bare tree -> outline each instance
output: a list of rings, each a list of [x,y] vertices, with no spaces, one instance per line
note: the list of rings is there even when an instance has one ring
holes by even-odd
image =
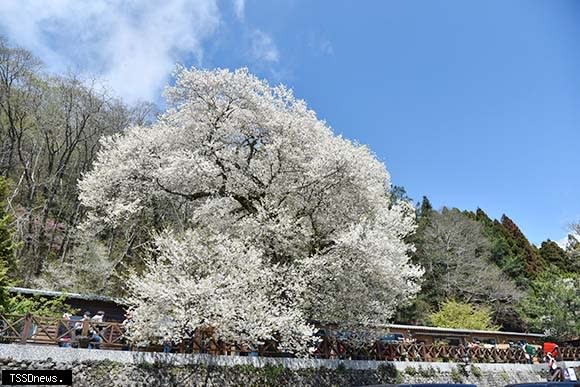
[[[34,78],[41,65],[39,61],[29,52],[20,48],[10,47],[4,39],[0,37],[0,108],[3,118],[0,122],[0,171],[3,176],[9,176],[13,170],[17,142],[23,130],[30,112],[30,100],[36,100],[37,88],[34,87]]]
[[[420,231],[417,257],[426,270],[424,277],[423,292],[438,300],[453,298],[459,298],[467,302],[490,304],[497,310],[501,305],[510,304],[519,298],[520,294],[513,281],[503,274],[500,269],[489,260],[490,254],[490,247],[489,242],[485,236],[481,225],[456,209],[443,208],[441,212],[433,211],[429,216],[429,220],[424,228]]]
[[[83,215],[83,208],[79,205],[77,182],[81,175],[90,169],[98,151],[101,136],[122,132],[128,125],[136,122],[143,124],[153,117],[153,105],[143,102],[134,107],[128,107],[120,101],[108,97],[107,93],[93,86],[94,82],[82,80],[75,76],[50,76],[41,72],[40,62],[29,52],[23,49],[11,47],[0,38],[0,174],[11,179],[13,183],[9,203],[17,223],[17,237],[22,243],[18,253],[21,273],[25,283],[29,283],[41,273],[47,261],[58,259],[65,261],[74,244],[75,229]]]

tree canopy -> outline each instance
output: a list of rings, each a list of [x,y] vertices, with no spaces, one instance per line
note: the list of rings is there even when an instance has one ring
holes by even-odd
[[[209,313],[182,326],[223,324],[222,336],[254,340],[271,338],[296,348],[289,336],[303,337],[311,328],[307,320],[331,320],[346,323],[385,322],[399,307],[398,323],[422,323],[449,298],[492,308],[494,322],[507,330],[545,329],[538,316],[565,328],[556,331],[568,333],[558,308],[541,313],[543,288],[559,284],[551,293],[562,293],[561,281],[580,274],[580,223],[572,224],[565,249],[550,239],[534,246],[508,214],[494,220],[481,209],[471,212],[447,207],[435,209],[426,196],[414,211],[404,187],[390,184],[390,175],[368,148],[337,136],[285,87],[273,87],[242,70],[235,72],[178,69],[176,85],[167,90],[168,110],[155,120],[153,104],[144,102],[129,106],[82,77],[45,73],[41,63],[29,52],[0,39],[0,287],[0,304],[21,312],[26,309],[6,292],[7,285],[104,294],[123,297],[144,291],[133,303],[140,306],[150,299],[163,300],[141,310],[150,316],[157,310],[168,316],[160,326],[182,321],[178,310],[195,311],[188,297]],[[246,327],[251,315],[258,316],[265,330]],[[214,309],[216,305],[238,305],[236,310]],[[260,312],[267,308],[278,312],[274,319]],[[172,295],[166,293],[163,284],[173,284]],[[247,294],[260,302],[248,304]],[[412,305],[400,310],[415,295]]]
[[[502,324],[511,318],[513,306],[521,295],[513,280],[499,269],[491,260],[491,244],[485,234],[483,226],[468,214],[454,208],[444,208],[439,211],[433,210],[428,199],[424,198],[420,208],[417,232],[411,239],[417,247],[413,258],[414,262],[422,266],[425,270],[422,283],[422,289],[412,307],[403,311],[400,317],[424,323],[428,314],[448,299],[455,299],[459,301],[492,307],[496,321]]]
[[[8,182],[5,178],[0,177],[0,311],[9,309],[9,305],[11,298],[6,287],[10,286],[9,273],[13,275],[16,267],[15,252],[17,245],[14,240],[13,236],[14,232],[14,218],[7,210]]]
[[[434,326],[439,327],[461,329],[490,330],[496,330],[500,327],[493,325],[492,313],[491,309],[486,307],[477,307],[471,304],[460,302],[453,300],[447,300],[442,305],[440,310],[429,315],[428,319]]]
[[[547,272],[532,282],[530,291],[522,301],[521,308],[524,316],[532,328],[558,339],[570,339],[577,338],[580,334],[580,275],[571,273],[560,275]]]
[[[397,307],[417,292],[421,270],[408,261],[412,246],[404,240],[414,229],[414,210],[407,200],[392,201],[389,173],[367,148],[335,135],[306,105],[283,86],[272,87],[243,70],[232,72],[226,70],[208,71],[180,68],[176,74],[176,84],[165,91],[171,108],[151,127],[134,126],[121,135],[105,138],[93,169],[80,183],[82,203],[90,210],[89,223],[102,229],[132,224],[149,225],[151,229],[168,230],[155,239],[156,249],[142,276],[136,275],[131,280],[131,294],[135,309],[137,331],[150,332],[151,322],[163,318],[177,336],[202,324],[210,324],[220,337],[252,342],[274,338],[286,347],[297,348],[285,332],[307,329],[305,319],[331,321],[346,324],[388,321]],[[204,308],[203,294],[211,294],[213,307]]]

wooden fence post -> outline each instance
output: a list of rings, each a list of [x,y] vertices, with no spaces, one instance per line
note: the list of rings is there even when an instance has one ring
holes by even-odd
[[[23,331],[22,329],[20,344],[25,345],[27,342],[32,324],[32,317],[31,313],[27,313],[26,318],[25,316],[24,322]]]

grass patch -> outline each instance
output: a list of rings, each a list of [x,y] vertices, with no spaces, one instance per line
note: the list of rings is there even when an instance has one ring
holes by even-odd
[[[453,382],[456,383],[462,383],[463,379],[463,377],[460,370],[457,368],[453,368],[450,375]]]
[[[509,376],[505,370],[502,370],[500,373],[500,377],[502,378],[504,382],[508,382],[509,380]]]
[[[282,375],[284,374],[285,370],[284,366],[280,365],[266,365],[263,369],[264,374],[267,380],[274,382],[277,382]]]
[[[473,375],[478,379],[482,377],[482,372],[480,368],[475,365],[471,365],[471,371],[472,375]]]
[[[394,384],[402,384],[403,382],[403,378],[401,372],[395,369],[394,382]]]
[[[420,367],[419,370],[419,374],[423,377],[427,378],[434,377],[437,375],[437,371],[434,368],[430,367],[424,368]]]
[[[405,369],[405,373],[408,375],[413,376],[417,375],[418,372],[417,371],[414,367],[408,366]]]

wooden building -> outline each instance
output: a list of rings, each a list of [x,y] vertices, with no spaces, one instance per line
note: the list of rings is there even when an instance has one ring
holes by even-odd
[[[385,326],[390,332],[403,334],[406,340],[412,339],[427,344],[432,344],[438,342],[444,342],[450,345],[457,345],[466,344],[476,341],[488,345],[508,345],[510,342],[515,343],[523,341],[530,344],[541,345],[546,338],[544,334],[511,332],[458,329],[408,325],[396,324],[389,324]]]
[[[123,321],[126,308],[126,303],[121,299],[98,295],[73,293],[67,292],[54,291],[16,287],[10,287],[9,292],[13,295],[21,295],[25,297],[31,297],[38,296],[48,298],[56,298],[64,295],[65,299],[65,303],[78,311],[77,315],[81,316],[85,311],[89,311],[93,316],[99,311],[105,312],[105,321]]]

